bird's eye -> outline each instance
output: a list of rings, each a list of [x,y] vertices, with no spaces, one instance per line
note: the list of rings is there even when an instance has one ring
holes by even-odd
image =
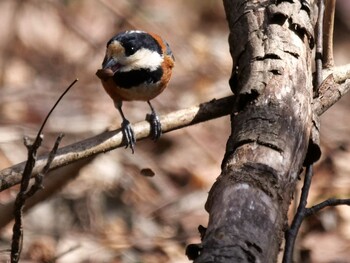
[[[125,51],[125,55],[128,56],[129,56],[135,53],[136,52],[136,48],[132,43],[128,43],[124,45]]]

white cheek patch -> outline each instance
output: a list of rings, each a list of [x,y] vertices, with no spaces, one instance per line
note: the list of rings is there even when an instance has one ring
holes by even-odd
[[[130,56],[124,58],[121,62],[124,66],[120,68],[120,71],[124,72],[144,68],[142,69],[156,70],[161,64],[163,60],[163,56],[158,53],[159,52],[149,50],[149,49],[142,48],[139,50],[134,54]]]

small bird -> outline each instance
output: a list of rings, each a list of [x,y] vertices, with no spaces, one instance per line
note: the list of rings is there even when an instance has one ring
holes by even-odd
[[[170,80],[175,61],[173,54],[168,43],[156,34],[135,30],[119,33],[107,42],[106,54],[102,63],[102,69],[97,70],[96,74],[100,79],[105,90],[112,99],[122,118],[121,128],[126,141],[126,148],[130,147],[133,154],[136,141],[134,133],[130,123],[126,118],[122,110],[122,102],[135,100],[146,101],[151,109],[151,113],[146,115],[146,120],[150,121],[151,129],[151,138],[156,141],[162,133],[160,120],[150,101],[161,93],[167,86]]]

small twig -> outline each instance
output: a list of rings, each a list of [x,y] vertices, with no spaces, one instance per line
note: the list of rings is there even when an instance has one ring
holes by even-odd
[[[350,205],[350,199],[329,199],[322,202],[309,208],[306,208],[308,195],[311,184],[313,174],[312,166],[308,166],[305,175],[304,182],[300,199],[299,205],[291,226],[287,232],[286,230],[286,241],[283,259],[283,263],[288,263],[292,262],[292,259],[295,241],[302,222],[305,218],[314,214],[320,211],[320,210],[329,206],[346,205]]]
[[[14,211],[14,216],[15,222],[13,228],[13,232],[11,248],[11,263],[15,263],[19,261],[20,256],[22,248],[23,240],[23,232],[22,219],[23,209],[26,199],[26,194],[29,184],[31,176],[32,171],[35,165],[37,149],[40,147],[43,138],[39,133],[34,142],[31,146],[27,137],[24,138],[24,143],[27,148],[28,152],[27,162],[26,162],[22,177],[21,183],[20,190],[15,200]]]
[[[13,228],[13,234],[11,248],[11,263],[17,263],[19,260],[22,248],[23,238],[23,231],[22,218],[23,210],[25,203],[27,199],[35,194],[38,190],[42,188],[42,179],[44,175],[48,172],[51,164],[54,158],[63,135],[60,135],[57,139],[55,144],[46,161],[46,164],[43,168],[39,173],[35,175],[35,182],[33,186],[28,190],[29,184],[35,165],[37,157],[37,150],[41,145],[43,138],[42,132],[48,119],[58,104],[64,96],[77,81],[76,79],[62,94],[58,99],[47,115],[42,124],[32,145],[27,137],[24,138],[24,143],[28,151],[28,155],[22,175],[21,182],[20,190],[15,200],[14,209],[14,216],[15,222]]]
[[[324,18],[324,25],[323,46],[323,68],[330,68],[334,66],[333,45],[334,22],[334,20],[336,0],[326,0]]]
[[[62,99],[71,88],[75,85],[78,80],[79,79],[75,79],[66,89],[60,96],[57,100],[54,105],[51,109],[47,115],[40,128],[37,137],[39,137],[40,136],[44,127],[45,126],[48,119],[54,110],[60,102]]]
[[[37,191],[43,189],[43,185],[42,184],[43,178],[48,172],[50,168],[51,164],[53,160],[56,155],[58,147],[61,141],[64,136],[64,134],[60,134],[57,138],[53,147],[49,154],[46,164],[41,172],[34,176],[35,180],[35,182],[31,187],[26,193],[25,195],[25,199],[27,199],[34,195]]]
[[[305,175],[304,182],[302,190],[299,204],[297,210],[297,212],[294,217],[290,228],[286,231],[286,235],[285,240],[286,238],[285,248],[283,258],[283,263],[291,263],[292,261],[293,254],[295,242],[300,226],[302,222],[306,215],[306,211],[307,199],[311,183],[313,172],[313,170],[312,165],[309,165],[306,170]]]
[[[307,208],[305,215],[305,216],[309,216],[314,214],[318,212],[322,209],[329,206],[347,205],[350,205],[350,199],[339,199],[331,198],[333,199],[328,199],[320,203],[309,208]]]

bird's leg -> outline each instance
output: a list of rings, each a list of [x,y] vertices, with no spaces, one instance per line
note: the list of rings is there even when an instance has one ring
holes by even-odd
[[[134,133],[132,128],[130,122],[126,119],[122,110],[122,101],[117,101],[119,102],[115,103],[115,106],[118,110],[122,118],[121,128],[125,139],[126,141],[126,147],[124,148],[130,147],[132,151],[133,154],[134,152],[134,147],[136,142]]]
[[[155,140],[159,139],[162,133],[161,124],[159,118],[150,102],[151,101],[147,101],[151,109],[151,113],[146,115],[146,120],[151,123],[150,124],[151,128],[150,132],[152,140],[157,141]]]

